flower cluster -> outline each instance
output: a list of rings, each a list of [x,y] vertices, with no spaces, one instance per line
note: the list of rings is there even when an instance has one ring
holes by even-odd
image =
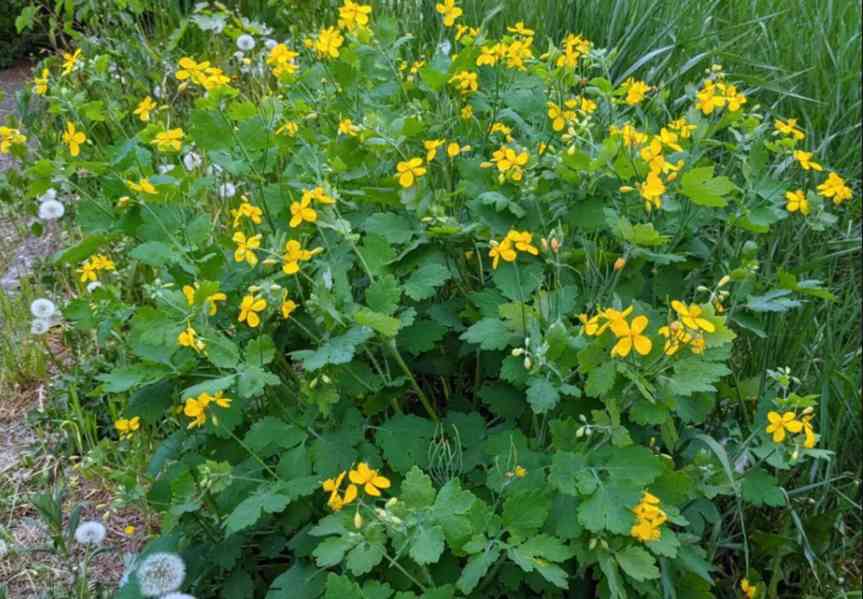
[[[290,75],[295,74],[298,70],[298,66],[296,60],[299,54],[281,42],[272,47],[269,54],[266,59],[267,64],[271,66],[273,74],[277,79],[285,75]]]
[[[660,540],[662,534],[661,527],[668,519],[667,515],[661,508],[661,504],[660,499],[645,490],[643,493],[641,501],[632,510],[636,518],[636,524],[631,528],[630,532],[631,536],[643,542],[648,542]]]
[[[796,413],[792,411],[787,411],[781,414],[776,411],[772,411],[768,412],[767,417],[769,424],[765,427],[765,432],[771,435],[773,442],[779,444],[784,442],[788,433],[795,434],[803,432],[803,447],[810,449],[814,447],[817,441],[817,437],[813,426],[811,422],[814,417],[814,412],[811,407],[805,409],[799,419]]]
[[[666,355],[671,356],[678,352],[683,346],[688,346],[692,353],[699,354],[703,353],[705,346],[704,333],[712,333],[716,331],[715,325],[709,320],[703,317],[703,308],[695,303],[687,305],[680,301],[674,299],[670,305],[678,317],[667,325],[660,328],[658,333],[666,339],[663,350]]]
[[[501,183],[507,179],[517,183],[523,180],[524,172],[524,168],[527,164],[529,160],[529,153],[525,150],[519,151],[509,146],[505,145],[493,152],[491,161],[482,162],[480,166],[484,168],[496,167],[499,173],[499,180]]]
[[[129,419],[123,418],[117,419],[114,423],[114,427],[118,434],[120,439],[131,439],[134,433],[140,429],[140,417],[136,416]]]
[[[358,496],[358,489],[362,488],[366,495],[373,497],[381,497],[381,489],[388,489],[391,485],[390,480],[379,474],[378,470],[372,469],[366,462],[360,462],[355,469],[341,472],[337,477],[325,480],[322,484],[323,490],[330,493],[327,504],[333,511],[338,511],[356,500]],[[346,476],[350,481],[342,494],[341,486]]]
[[[539,254],[539,249],[532,244],[533,235],[527,231],[510,230],[502,241],[498,242],[493,239],[490,243],[490,248],[489,255],[492,259],[492,268],[497,269],[501,258],[506,262],[515,262],[517,258],[518,252],[527,253],[535,256]]]
[[[720,109],[725,108],[730,112],[738,112],[747,101],[746,96],[737,90],[735,85],[724,83],[721,70],[715,79],[706,79],[703,83],[702,88],[696,92],[696,106],[701,110],[704,115],[709,115]]]
[[[8,154],[13,145],[20,145],[26,143],[27,138],[18,129],[2,126],[0,126],[0,154]]]
[[[186,399],[183,408],[183,413],[192,420],[188,425],[189,429],[200,427],[206,423],[208,410],[212,404],[225,409],[230,407],[232,400],[223,396],[223,392],[221,390],[213,395],[206,392],[201,393],[196,397],[190,397]],[[212,416],[213,423],[218,424],[218,417]]]
[[[105,255],[94,255],[84,261],[77,271],[80,275],[80,281],[83,283],[98,281],[100,271],[113,271],[116,269],[113,261]]]
[[[211,91],[220,87],[228,85],[231,80],[219,67],[211,66],[208,61],[196,62],[193,58],[187,57],[182,57],[178,63],[178,68],[175,74],[176,79],[182,82],[180,86],[181,91],[187,87],[190,82],[198,85],[207,91]]]

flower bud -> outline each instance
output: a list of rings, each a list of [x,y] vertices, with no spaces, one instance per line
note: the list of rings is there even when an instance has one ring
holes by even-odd
[[[526,356],[524,359],[524,368],[528,370],[531,369],[532,365],[532,361],[530,357]]]
[[[542,237],[541,242],[541,246],[544,251],[548,251],[549,247],[549,244],[547,239]]]
[[[718,287],[722,287],[726,285],[731,281],[731,277],[728,275],[724,275],[720,280],[718,284]]]
[[[556,239],[552,239],[551,242],[551,247],[552,251],[556,254],[559,251],[560,247],[560,242]]]
[[[621,270],[625,267],[626,263],[626,259],[622,257],[618,257],[615,261],[613,266],[613,270],[616,272],[622,271]]]
[[[359,529],[362,527],[363,523],[363,519],[359,511],[357,510],[354,517],[353,521],[355,528]]]
[[[518,357],[524,354],[525,351],[524,348],[515,348],[511,351],[511,355],[514,357]]]

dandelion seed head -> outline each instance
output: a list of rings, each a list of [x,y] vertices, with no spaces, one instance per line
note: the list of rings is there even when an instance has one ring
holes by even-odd
[[[252,36],[247,34],[243,34],[238,37],[236,41],[236,44],[239,50],[246,52],[254,49],[256,44],[255,40]]]
[[[170,593],[161,597],[161,599],[195,599],[195,597],[191,595],[183,593]]]
[[[38,214],[39,218],[47,221],[60,219],[65,213],[65,208],[63,204],[57,200],[50,199],[42,202],[39,207]]]
[[[33,319],[31,326],[31,333],[34,335],[41,335],[47,332],[51,328],[52,324],[51,320],[45,319]]]
[[[49,319],[56,313],[57,309],[55,304],[50,300],[46,298],[38,298],[31,303],[30,310],[34,318],[41,319]]]
[[[4,557],[9,553],[9,549],[8,545],[4,540],[0,539],[0,558]]]
[[[74,535],[76,541],[83,545],[97,545],[102,543],[106,536],[106,529],[104,525],[97,521],[85,521],[76,528]]]
[[[139,584],[141,594],[147,597],[158,597],[176,591],[181,585],[185,577],[186,572],[185,563],[178,554],[161,552],[152,554],[143,560],[137,570],[136,574]]]
[[[227,182],[220,185],[219,190],[219,194],[220,198],[225,199],[233,198],[236,194],[236,187],[232,182]]]
[[[38,202],[43,202],[51,200],[56,200],[57,196],[57,192],[55,188],[50,188],[44,193],[38,197]]]

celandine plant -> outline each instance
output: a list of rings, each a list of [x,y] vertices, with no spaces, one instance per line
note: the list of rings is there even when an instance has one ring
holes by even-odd
[[[206,5],[186,24],[213,33],[206,52],[183,54],[180,30],[169,45],[127,49],[91,43],[43,66],[32,93],[51,125],[37,132],[44,156],[27,167],[28,196],[37,197],[56,184],[81,198],[67,208],[85,237],[56,258],[76,278],[78,296],[64,308],[64,318],[116,358],[91,394],[127,400],[125,413],[113,423],[123,448],[145,452],[144,438],[158,442],[146,473],[149,505],[162,514],[162,536],[147,547],[118,596],[156,596],[149,571],[177,551],[185,568],[158,592],[175,592],[182,581],[195,596],[441,599],[456,597],[662,597],[757,596],[767,590],[750,552],[745,506],[792,509],[778,477],[809,460],[829,457],[817,447],[816,395],[800,395],[791,373],[776,371],[763,397],[742,397],[732,369],[736,336],[759,334],[758,316],[831,296],[817,283],[783,272],[761,276],[756,243],[730,243],[729,230],[760,235],[776,228],[828,230],[853,194],[839,174],[818,163],[796,121],[764,112],[715,65],[684,97],[672,98],[659,84],[628,77],[615,85],[608,74],[609,54],[575,33],[557,42],[539,39],[520,21],[493,40],[482,23],[467,23],[454,0],[438,4],[445,42],[418,55],[393,21],[346,0],[336,21],[303,38],[269,39],[266,27]],[[740,421],[717,413],[718,397],[739,398]],[[4,149],[24,153],[20,131],[4,130]]]

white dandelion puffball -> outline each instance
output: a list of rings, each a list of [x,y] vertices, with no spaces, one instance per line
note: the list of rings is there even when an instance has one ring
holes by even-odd
[[[38,202],[44,202],[50,200],[56,200],[57,196],[57,191],[53,188],[49,188],[45,193],[38,197]]]
[[[38,218],[48,221],[60,219],[65,213],[65,207],[61,202],[52,199],[41,202],[38,211]]]
[[[195,597],[191,595],[183,593],[170,593],[161,597],[161,599],[195,599]]]
[[[45,319],[33,319],[31,326],[31,333],[34,335],[40,335],[44,334],[51,328],[52,324],[51,320]]]
[[[236,186],[230,182],[226,182],[220,185],[218,192],[221,199],[228,199],[234,197],[236,194]]]
[[[278,44],[276,40],[269,38],[265,40],[264,44],[267,49],[270,50]]]
[[[9,552],[9,548],[7,544],[4,540],[0,539],[0,558],[2,558],[6,556]]]
[[[74,535],[76,541],[83,545],[98,545],[102,543],[106,536],[106,529],[104,525],[97,521],[85,521],[76,528]]]
[[[141,594],[147,597],[158,597],[175,591],[182,585],[186,572],[185,563],[179,555],[164,552],[152,554],[143,560],[136,572]]]
[[[161,87],[157,85],[153,89],[153,96],[157,99],[161,99],[162,97],[162,92]]]
[[[247,34],[243,34],[238,37],[236,41],[236,44],[239,50],[246,52],[254,49],[256,44],[255,40],[252,36]]]
[[[188,152],[183,158],[183,164],[187,171],[192,171],[201,166],[203,161],[201,156],[194,152]]]
[[[30,310],[34,318],[41,319],[50,319],[57,311],[57,307],[52,301],[46,298],[38,298],[31,303]]]
[[[451,52],[452,46],[449,40],[443,40],[438,46],[438,51],[445,56],[449,56],[450,52]]]

